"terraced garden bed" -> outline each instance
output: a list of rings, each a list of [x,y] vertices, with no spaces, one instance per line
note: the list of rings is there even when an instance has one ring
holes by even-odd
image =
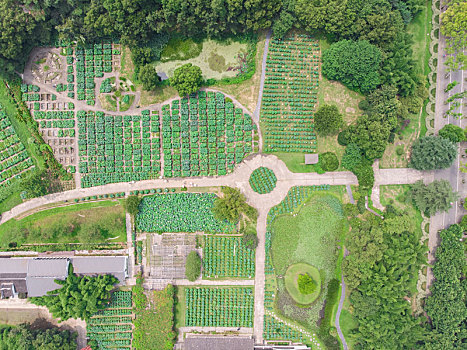
[[[19,138],[0,102],[0,188],[9,186],[14,178],[21,178],[24,173],[32,168],[34,164],[23,144]]]
[[[243,113],[242,108],[236,108],[232,102],[228,101],[222,93],[206,92],[202,91],[187,98],[172,101],[171,105],[163,105],[162,110],[162,146],[164,157],[164,177],[176,177],[224,175],[233,170],[236,164],[240,163],[244,158],[253,152],[253,142],[256,126],[249,115]]]
[[[151,196],[146,196],[142,199],[136,219],[136,227],[139,231],[160,233],[165,232],[212,232],[227,233],[235,230],[235,225],[215,219],[212,210],[217,195],[210,193],[173,193],[169,194],[158,194]]]
[[[264,152],[295,152],[312,153],[316,151],[316,135],[314,131],[313,115],[317,98],[317,92],[319,81],[319,71],[320,49],[317,41],[306,35],[299,35],[289,36],[284,39],[271,39],[267,60],[266,74],[260,119],[263,127]]]
[[[235,236],[218,237],[216,236],[204,236],[203,263],[203,276],[206,278],[233,277],[234,278],[253,278],[255,273],[255,251],[245,247],[241,237]]]
[[[80,159],[79,166],[79,172],[83,174],[81,181],[83,187],[88,187],[126,181],[136,181],[157,178],[160,174],[160,151],[159,126],[159,118],[157,114],[150,115],[150,110],[144,110],[141,115],[131,116],[116,116],[106,115],[102,112],[82,111],[77,112],[79,139],[78,143]]]
[[[101,310],[93,316],[87,323],[87,337],[91,340],[95,340],[98,344],[98,349],[131,349],[132,333],[133,328],[132,323],[132,293],[129,291],[117,291],[112,294],[111,301],[104,310]]]
[[[217,327],[253,327],[254,297],[254,292],[253,288],[247,287],[217,287],[213,288],[205,287],[198,287],[194,288],[184,288],[186,308],[185,319],[186,326]]]

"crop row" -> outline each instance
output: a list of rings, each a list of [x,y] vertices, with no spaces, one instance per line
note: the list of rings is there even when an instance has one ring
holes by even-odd
[[[185,320],[186,326],[217,327],[253,327],[254,297],[253,288],[248,287],[234,288],[221,288],[198,287],[194,288],[185,288],[186,309]]]
[[[249,182],[252,189],[256,192],[260,194],[265,194],[270,192],[276,187],[277,179],[274,173],[271,169],[264,167],[259,167],[253,171],[250,177]]]
[[[222,175],[229,172],[249,154],[253,152],[253,140],[255,125],[249,115],[243,114],[242,108],[235,108],[233,102],[227,100],[222,93],[206,92],[202,91],[187,98],[172,101],[171,106],[165,104],[162,109],[162,147],[164,155],[164,177]]]
[[[21,173],[33,167],[34,164],[23,144],[16,133],[14,128],[4,110],[2,105],[0,103],[0,187],[4,187],[10,185],[13,178],[21,178]]]
[[[313,116],[315,105],[317,101],[317,89],[319,81],[318,61],[319,57],[319,45],[310,38],[301,35],[282,39],[272,39],[266,65],[266,77],[262,102],[261,119],[264,125],[264,143],[266,152],[304,152],[311,153],[316,151],[316,138],[313,128]]]
[[[241,237],[229,237],[205,236],[204,240],[203,259],[203,275],[208,278],[213,277],[224,277],[247,278],[252,278],[255,273],[255,251],[249,249],[244,245]]]

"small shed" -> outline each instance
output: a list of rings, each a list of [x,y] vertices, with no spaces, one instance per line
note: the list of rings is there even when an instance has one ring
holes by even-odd
[[[318,154],[305,154],[305,164],[308,165],[317,164],[319,159]]]

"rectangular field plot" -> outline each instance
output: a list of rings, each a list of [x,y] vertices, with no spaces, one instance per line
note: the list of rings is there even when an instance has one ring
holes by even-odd
[[[17,135],[15,130],[5,112],[2,105],[0,103],[0,189],[9,185],[14,178],[21,177],[21,174],[34,166],[34,164],[23,144]]]
[[[253,278],[255,273],[255,251],[245,247],[241,237],[233,236],[222,237],[204,236],[203,263],[203,276],[207,278],[227,277],[242,278]]]
[[[281,340],[298,342],[303,343],[309,343],[309,340],[301,333],[288,326],[282,322],[269,315],[265,315],[264,320],[263,337],[267,340]]]
[[[112,294],[111,301],[109,305],[105,309],[100,311],[92,317],[87,323],[87,336],[92,340],[96,340],[100,349],[131,349],[132,332],[133,328],[132,323],[132,293],[129,291],[117,291]]]
[[[160,233],[165,232],[217,232],[221,233],[234,231],[235,226],[227,222],[218,221],[211,212],[217,195],[210,193],[176,193],[174,194],[158,194],[151,196],[145,196],[142,201],[139,208],[139,212],[136,217],[136,227],[139,231]]]
[[[80,158],[79,171],[82,175],[82,187],[88,187],[102,185],[115,182],[136,181],[157,178],[160,173],[160,141],[158,137],[159,133],[159,117],[146,110],[141,115],[129,116],[116,116],[106,115],[102,112],[82,111],[77,112],[79,137],[78,145]]]
[[[314,131],[313,116],[315,105],[317,101],[317,91],[319,80],[319,43],[306,35],[296,35],[282,39],[271,39],[266,68],[266,77],[262,101],[261,118],[264,135],[264,151],[269,152],[302,152],[311,153],[316,151],[316,136]]]
[[[185,271],[186,257],[191,251],[196,250],[196,236],[187,234],[163,234],[161,235],[155,234],[150,237],[151,243],[149,260],[150,276],[154,278],[173,279],[181,279],[185,278]]]
[[[234,104],[226,99],[222,93],[206,92],[202,91],[188,99],[174,100],[170,106],[165,104],[162,108],[162,144],[164,156],[164,177],[224,175],[233,170],[235,164],[239,163],[247,156],[253,152],[253,139],[256,126],[249,115],[243,114],[242,108],[235,108]]]
[[[217,327],[253,327],[254,297],[254,293],[253,288],[243,287],[238,288],[234,287],[217,287],[213,288],[205,287],[198,287],[194,288],[185,288],[185,301],[186,305],[185,320],[186,326]]]

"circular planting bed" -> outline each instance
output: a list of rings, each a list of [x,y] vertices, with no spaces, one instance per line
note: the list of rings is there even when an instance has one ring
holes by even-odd
[[[265,194],[270,192],[276,187],[277,179],[274,173],[271,169],[265,167],[261,167],[254,170],[251,175],[249,181],[251,188],[256,192],[260,194]]]
[[[291,297],[298,303],[302,305],[306,305],[310,304],[315,301],[318,297],[320,293],[321,289],[321,282],[319,270],[313,266],[308,264],[303,263],[293,264],[294,265],[289,266],[285,275],[285,282],[286,288]],[[309,281],[311,276],[312,282],[314,291],[309,294],[305,294],[300,291],[299,282],[300,278],[306,281],[308,279]]]

